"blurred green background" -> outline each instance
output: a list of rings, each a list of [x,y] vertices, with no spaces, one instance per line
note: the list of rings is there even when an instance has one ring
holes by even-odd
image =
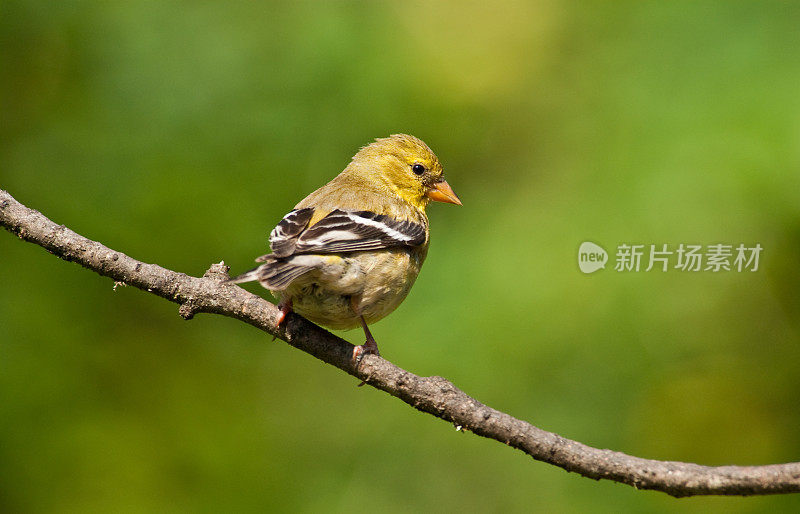
[[[800,460],[800,58],[800,5],[792,2],[457,2],[299,3],[223,2],[6,2],[0,4],[0,187],[57,222],[139,259],[198,276],[223,258],[235,273],[249,269],[275,223],[303,196],[336,175],[360,146],[389,133],[408,132],[425,140],[439,156],[464,206],[431,205],[432,245],[423,272],[405,304],[373,329],[385,357],[418,375],[443,375],[481,401],[567,437],[640,456],[709,464],[764,464]],[[357,381],[238,321],[206,314],[184,323],[171,303],[66,263],[8,234],[0,234],[0,506],[3,512],[169,512],[348,511],[751,512],[800,510],[800,497],[671,499],[665,495],[579,477],[443,423]],[[760,243],[765,250],[757,273],[579,273],[576,248],[587,239],[613,250],[619,243]],[[360,344],[359,330],[342,335]]]

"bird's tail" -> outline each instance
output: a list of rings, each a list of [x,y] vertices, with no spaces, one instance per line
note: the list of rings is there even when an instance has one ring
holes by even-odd
[[[260,266],[253,269],[236,277],[230,279],[225,282],[232,284],[236,284],[248,282],[258,280],[258,271],[260,270]]]
[[[284,259],[279,259],[270,254],[259,258],[258,261],[265,262],[257,267],[229,280],[228,283],[236,284],[253,281],[258,281],[266,288],[272,290],[283,290],[296,278],[315,268],[314,267],[293,262],[294,258]]]

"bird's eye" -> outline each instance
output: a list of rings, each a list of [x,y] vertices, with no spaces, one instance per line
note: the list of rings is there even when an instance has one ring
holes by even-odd
[[[417,175],[422,175],[425,171],[425,167],[421,164],[417,163],[412,166],[412,171]]]

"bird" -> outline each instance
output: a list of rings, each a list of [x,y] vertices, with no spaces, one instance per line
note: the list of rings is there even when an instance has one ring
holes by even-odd
[[[381,355],[368,326],[394,311],[407,296],[419,273],[428,251],[430,235],[426,208],[431,201],[462,205],[461,201],[445,179],[443,167],[435,154],[422,140],[408,134],[393,134],[362,147],[340,174],[297,204],[272,230],[269,237],[270,253],[257,258],[257,267],[229,280],[232,285],[256,280],[279,300],[278,327],[292,311],[317,324],[336,330],[346,330],[362,326],[366,340],[363,345],[354,346],[353,358],[357,366],[366,354]]]

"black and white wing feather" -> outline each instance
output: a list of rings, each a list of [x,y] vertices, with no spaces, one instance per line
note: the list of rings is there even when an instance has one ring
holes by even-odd
[[[273,253],[277,257],[286,257],[295,253],[295,248],[298,238],[307,227],[314,213],[314,208],[294,209],[287,214],[271,232],[269,238],[270,247]]]
[[[367,211],[344,211],[337,209],[303,232],[295,243],[294,254],[320,254],[375,250],[398,247],[413,247],[423,245],[426,240],[426,231],[422,225],[408,220],[402,221]]]

